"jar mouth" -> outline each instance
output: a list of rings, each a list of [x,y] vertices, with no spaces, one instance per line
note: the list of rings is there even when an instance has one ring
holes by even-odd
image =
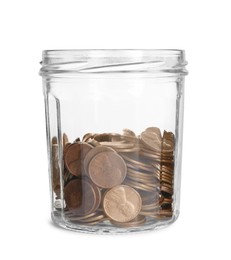
[[[69,49],[71,50],[64,49],[62,50],[44,50],[41,64],[40,75],[45,76],[65,76],[89,74],[132,73],[151,73],[155,76],[166,76],[187,75],[187,71],[184,67],[188,64],[185,59],[185,54],[184,50],[176,49]]]

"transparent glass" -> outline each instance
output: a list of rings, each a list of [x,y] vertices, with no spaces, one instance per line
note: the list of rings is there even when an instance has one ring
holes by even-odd
[[[78,231],[94,233],[118,233],[137,232],[154,229],[166,226],[174,222],[179,214],[183,113],[184,95],[184,77],[187,73],[184,51],[180,50],[52,50],[43,52],[43,59],[40,74],[43,78],[43,86],[45,101],[51,199],[51,215],[54,223],[67,229]]]

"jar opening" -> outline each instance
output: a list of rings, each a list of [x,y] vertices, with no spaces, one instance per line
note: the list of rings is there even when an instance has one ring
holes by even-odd
[[[77,75],[93,73],[93,74],[116,73],[151,73],[155,76],[162,75],[168,76],[183,75],[188,74],[184,66],[188,64],[185,60],[185,54],[184,50],[170,49],[99,49],[82,49],[77,50],[47,50],[43,51],[42,67],[40,71],[40,75],[45,76],[54,76],[60,74],[63,76],[68,75]]]

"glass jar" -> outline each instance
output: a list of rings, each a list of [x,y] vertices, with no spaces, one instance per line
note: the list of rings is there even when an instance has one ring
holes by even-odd
[[[185,69],[186,64],[184,51],[180,50],[51,50],[43,52],[42,66],[40,73],[43,79],[43,88],[45,100],[50,185],[51,193],[51,213],[52,219],[57,225],[71,230],[94,233],[123,233],[145,231],[167,226],[175,221],[179,214],[180,184],[182,148],[182,134],[184,91],[184,76],[188,73]]]

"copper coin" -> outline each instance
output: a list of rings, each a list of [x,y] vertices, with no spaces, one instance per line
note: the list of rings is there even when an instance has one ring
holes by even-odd
[[[101,134],[97,134],[94,136],[94,140],[98,141],[99,142],[111,142],[117,140],[121,140],[121,138],[120,134],[114,133],[105,133]]]
[[[64,189],[64,198],[68,209],[72,211],[74,215],[78,216],[82,216],[90,214],[96,210],[97,199],[95,190],[90,182],[86,180],[76,179],[69,182]]]
[[[139,193],[142,199],[142,207],[148,205],[156,203],[159,203],[160,197],[159,192],[152,192],[140,191]]]
[[[104,152],[99,153],[93,157],[89,164],[89,176],[94,183],[98,186],[102,188],[111,188],[122,183],[126,176],[127,170],[126,164],[125,163],[121,156],[120,157],[117,153],[106,151]]]
[[[132,227],[136,227],[141,225],[145,223],[146,219],[146,217],[142,215],[138,215],[136,218],[128,222],[118,222],[111,220],[110,219],[111,224],[112,224],[119,227],[125,228]]]
[[[57,137],[55,136],[53,137],[52,138],[51,143],[53,144],[57,144],[58,142]]]
[[[173,188],[167,187],[163,184],[162,183],[161,190],[163,192],[165,192],[171,195],[173,194]]]
[[[150,149],[158,151],[161,151],[162,138],[161,135],[159,128],[153,127],[149,127],[151,128],[147,128],[144,132],[142,132],[140,137],[143,143]]]
[[[125,142],[123,140],[122,142],[120,141],[118,142],[100,142],[100,144],[104,146],[108,146],[116,149],[129,149],[134,147],[134,144]]]
[[[125,185],[119,185],[114,187],[107,192],[106,193],[103,199],[103,208],[106,215],[111,219],[117,222],[127,222],[137,217],[141,209],[142,203],[141,197],[137,191],[129,186]]]
[[[93,139],[89,140],[88,143],[94,147],[98,146],[101,144],[99,142]]]
[[[100,215],[99,213],[94,216],[84,219],[81,220],[82,223],[86,223],[95,222],[99,220],[101,220],[105,218],[105,215],[101,213]]]
[[[62,147],[64,148],[63,151],[63,156],[65,156],[65,154],[69,147],[70,145],[71,147],[72,143],[68,143],[64,146],[66,147]]]
[[[98,209],[101,203],[101,192],[99,188],[100,187],[98,187],[93,183],[90,181],[90,184],[91,182],[93,188],[95,192],[96,199],[95,202],[94,211]]]
[[[136,138],[136,135],[132,130],[128,129],[123,129],[123,135],[127,137]]]
[[[79,143],[75,143],[69,146],[65,152],[64,157],[65,165],[69,172],[76,176],[81,176],[79,175],[84,174],[84,166],[83,162],[85,157],[87,154],[92,148],[92,146],[86,143],[82,142],[77,142]]]
[[[58,144],[52,144],[52,184],[53,190],[56,194],[58,197],[60,194],[60,172],[59,161]]]
[[[65,145],[69,143],[67,134],[65,133],[63,133],[63,147],[67,146]]]
[[[115,152],[112,148],[100,146],[96,146],[98,147],[95,147],[91,150],[87,154],[84,159],[84,169],[87,174],[88,174],[88,170],[89,164],[93,157],[102,152],[108,151],[111,152]]]
[[[93,133],[88,133],[84,135],[82,139],[83,142],[86,142],[90,139],[94,139],[92,138],[96,135]]]
[[[164,152],[173,152],[174,148],[174,134],[171,132],[164,131],[163,136],[163,146],[162,148]]]
[[[82,216],[76,216],[74,213],[74,211],[70,211],[66,210],[65,212],[65,216],[70,219],[73,220],[77,220],[75,221],[80,220],[84,220],[98,215],[98,213],[99,212],[95,211],[92,213]]]

